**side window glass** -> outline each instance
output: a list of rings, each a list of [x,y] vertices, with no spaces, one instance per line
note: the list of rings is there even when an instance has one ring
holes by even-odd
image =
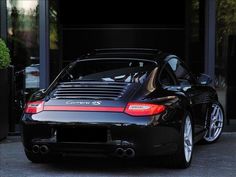
[[[161,85],[166,86],[171,86],[176,85],[175,81],[174,80],[166,69],[164,68],[161,72],[160,74],[159,81],[161,84]]]
[[[174,59],[169,60],[168,62],[172,70],[175,72],[177,69],[178,60],[174,58]]]
[[[183,67],[184,66],[179,63],[177,70],[175,72],[177,78],[183,80],[188,80],[189,79],[189,75],[187,70]]]
[[[192,80],[191,81],[191,77],[190,73],[186,68],[177,58],[173,58],[168,61],[168,63],[175,74],[177,79],[181,85],[188,85],[190,84]]]

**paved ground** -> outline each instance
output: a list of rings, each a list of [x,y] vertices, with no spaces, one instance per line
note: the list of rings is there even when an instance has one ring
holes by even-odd
[[[166,176],[170,177],[174,176],[187,177],[191,176],[208,177],[236,177],[236,133],[224,133],[218,143],[211,145],[199,145],[195,146],[194,158],[192,162],[192,166],[190,168],[183,170],[165,168],[160,165],[155,165],[149,161],[141,162],[134,161],[123,163],[111,160],[108,161],[104,160],[95,159],[88,161],[81,161],[78,159],[64,159],[64,162],[60,162],[52,164],[33,164],[27,160],[24,154],[22,145],[19,137],[9,137],[0,143],[0,177],[27,177],[25,176],[34,177],[49,177],[56,176],[60,177],[71,176],[143,176]]]

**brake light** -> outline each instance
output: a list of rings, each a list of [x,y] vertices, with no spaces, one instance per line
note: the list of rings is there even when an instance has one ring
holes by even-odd
[[[25,108],[24,113],[26,113],[35,114],[40,112],[43,111],[44,103],[44,101],[35,101],[31,102],[28,102]]]
[[[125,112],[126,113],[133,116],[149,116],[158,114],[164,111],[167,108],[163,105],[161,105],[146,103],[136,103],[130,102],[132,103],[128,103],[126,107]]]

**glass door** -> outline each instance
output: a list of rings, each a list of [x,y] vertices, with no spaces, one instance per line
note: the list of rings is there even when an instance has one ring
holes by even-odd
[[[39,15],[38,11],[39,7],[39,0],[7,0],[7,21],[8,25],[7,29],[8,37],[7,35],[8,47],[10,48],[12,63],[10,64],[14,65],[15,81],[15,102],[16,118],[16,122],[19,121],[22,113],[25,102],[31,94],[33,92],[39,89],[39,81],[40,76],[39,69]]]

